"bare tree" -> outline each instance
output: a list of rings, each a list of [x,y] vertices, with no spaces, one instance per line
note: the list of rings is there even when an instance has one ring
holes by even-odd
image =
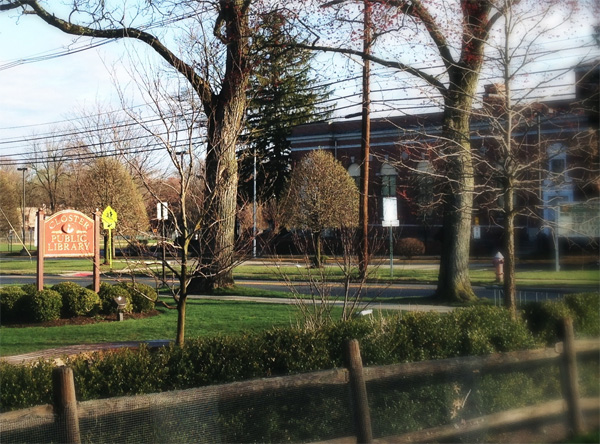
[[[211,201],[217,197],[207,191],[204,158],[206,154],[207,130],[203,106],[194,94],[190,93],[186,84],[179,79],[166,77],[154,72],[133,67],[132,75],[139,91],[146,101],[148,111],[152,117],[143,119],[124,106],[130,120],[145,132],[151,145],[162,148],[162,171],[150,174],[133,158],[127,161],[147,190],[152,209],[165,203],[169,220],[159,220],[157,228],[162,229],[164,224],[176,238],[172,245],[161,233],[159,246],[166,249],[162,265],[168,271],[168,275],[149,267],[145,271],[170,291],[178,313],[176,344],[183,345],[185,337],[186,304],[192,282],[215,277],[208,275],[213,269],[207,258],[217,258],[211,249],[214,243],[204,237],[213,235],[204,225],[210,219],[207,214],[211,207]],[[227,269],[219,268],[220,272],[230,271],[238,263],[232,260]],[[248,240],[242,235],[238,240],[238,245]],[[170,276],[175,277],[175,283],[171,285]]]
[[[491,201],[491,208],[499,214],[503,231],[504,273],[504,304],[516,317],[516,281],[515,276],[517,219],[521,216],[537,221],[540,226],[544,224],[543,208],[548,205],[542,193],[544,182],[553,174],[559,174],[562,181],[568,173],[564,170],[553,172],[547,167],[553,163],[553,158],[565,158],[565,165],[573,174],[575,170],[582,167],[594,169],[589,151],[590,140],[583,140],[581,129],[573,130],[572,125],[564,123],[565,119],[576,116],[570,106],[554,109],[539,102],[541,93],[556,80],[564,76],[572,67],[557,68],[545,74],[535,74],[536,62],[546,54],[540,50],[538,42],[557,33],[558,29],[570,21],[576,6],[556,1],[549,1],[531,5],[527,2],[504,0],[501,8],[504,12],[497,35],[489,41],[490,47],[488,69],[499,77],[499,83],[487,86],[482,108],[476,112],[478,120],[486,123],[488,134],[482,134],[484,147],[475,156],[480,178],[488,179],[478,185]],[[541,139],[540,135],[542,118],[545,126],[553,126],[552,136]],[[589,154],[574,162],[573,158],[581,155],[586,150]],[[568,150],[572,165],[567,167],[566,160]],[[553,150],[550,146],[560,146],[564,150]]]
[[[293,229],[295,245],[304,256],[304,265],[299,267],[302,278],[302,286],[308,286],[309,294],[307,299],[300,293],[297,283],[280,268],[282,277],[295,297],[303,325],[308,328],[316,328],[333,320],[332,310],[338,298],[331,297],[332,286],[341,285],[343,290],[341,301],[342,310],[341,320],[350,320],[366,304],[362,300],[364,285],[370,273],[360,273],[361,261],[359,254],[358,211],[359,191],[354,181],[345,169],[328,151],[313,151],[308,154],[293,168],[287,192],[283,195],[281,205],[281,220],[288,228]],[[323,266],[322,249],[327,249],[329,267]],[[342,275],[341,283],[332,277],[332,270],[341,271]],[[335,232],[331,242],[323,235],[326,231]],[[306,230],[311,236],[304,236]]]
[[[34,142],[33,148],[33,152],[29,159],[29,165],[35,174],[33,181],[34,188],[44,204],[48,207],[51,212],[57,211],[59,207],[69,204],[69,187],[72,168],[72,159],[70,155],[70,148],[66,139],[58,134],[62,131],[57,130],[54,135],[44,138],[43,142]]]
[[[208,270],[204,278],[194,282],[194,288],[207,290],[233,284],[233,278],[230,265],[234,259],[234,238],[237,180],[236,142],[242,129],[246,106],[246,89],[252,65],[249,55],[253,27],[261,21],[256,9],[257,2],[242,0],[159,2],[148,5],[119,6],[103,2],[94,5],[84,1],[75,1],[63,19],[34,0],[16,0],[0,3],[0,11],[19,9],[25,15],[35,15],[57,29],[72,35],[106,39],[131,39],[146,44],[183,77],[202,105],[206,120],[206,192],[213,196],[207,203],[208,209],[203,229],[207,231],[204,240],[210,243],[213,257],[207,259]],[[175,31],[173,24],[193,24],[196,28],[187,27],[184,39],[188,39],[189,47],[197,57],[185,59],[188,54],[177,55],[167,44],[173,41],[170,37],[162,39],[147,31],[147,23],[140,23],[145,19],[150,20],[152,25]],[[215,58],[212,49],[219,52]],[[211,23],[210,32],[205,28]]]
[[[441,138],[445,183],[443,196],[444,220],[444,233],[437,294],[441,299],[465,301],[475,298],[469,278],[469,254],[474,185],[473,178],[473,165],[470,140],[470,120],[474,97],[477,89],[480,71],[484,61],[484,50],[490,31],[503,12],[492,0],[482,1],[462,0],[458,1],[386,0],[366,0],[368,5],[376,6],[371,15],[374,25],[400,32],[394,33],[396,45],[403,40],[408,44],[396,46],[406,51],[409,47],[422,52],[425,37],[428,41],[426,55],[439,61],[441,69],[423,69],[414,64],[399,61],[404,54],[398,56],[396,60],[385,56],[390,53],[389,45],[377,55],[377,45],[371,54],[351,47],[314,45],[308,46],[316,50],[329,51],[356,56],[411,75],[423,82],[440,95],[444,111]],[[347,0],[334,0],[325,4],[341,14]],[[382,43],[395,41],[382,39]]]

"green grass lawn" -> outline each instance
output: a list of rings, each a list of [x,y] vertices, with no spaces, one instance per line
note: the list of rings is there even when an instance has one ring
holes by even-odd
[[[76,259],[46,259],[44,262],[44,270],[46,274],[62,274],[70,272],[81,271],[91,272],[93,269],[93,262],[91,258],[80,258]],[[14,256],[7,260],[0,259],[0,273],[7,274],[15,274],[34,275],[36,272],[37,261],[36,257],[24,257]],[[118,259],[113,261],[112,271],[139,270],[151,263],[154,268],[158,269],[158,264],[153,261],[148,261],[148,263],[140,263],[139,261],[127,261]],[[100,270],[104,273],[111,271],[109,265],[103,265],[101,258],[101,263]]]
[[[12,328],[0,326],[0,357],[73,344],[164,339],[173,339],[175,335],[177,311],[160,308],[161,314],[153,318],[77,326]],[[237,302],[189,300],[186,333],[187,338],[206,335],[227,334],[264,329],[276,325],[288,325],[295,322],[296,311],[293,306]],[[599,288],[600,274],[599,270],[571,270],[558,272],[540,269],[517,272],[517,282],[521,287],[534,286],[569,286],[574,291],[583,286]],[[293,280],[306,279],[309,273],[313,275],[324,272],[329,280],[341,279],[342,274],[337,267],[327,267],[324,271],[308,269],[292,265],[279,268],[271,264],[258,265],[240,265],[234,271],[235,279],[262,279],[281,280],[283,275]],[[393,278],[390,279],[389,267],[384,265],[373,268],[370,279],[375,282],[437,282],[437,269],[417,269],[400,265],[395,266]],[[74,271],[91,271],[91,261],[87,259],[62,259],[45,261],[46,274],[58,274]],[[0,273],[34,275],[36,266],[35,259],[23,258],[0,261]],[[272,292],[239,287],[220,294],[231,294],[251,296],[290,297],[288,292]],[[473,285],[486,285],[494,282],[495,276],[491,268],[475,268],[470,271]],[[113,263],[113,269],[139,268],[139,264],[118,260]],[[410,303],[409,298],[392,302]],[[108,266],[102,266],[102,272],[108,272]],[[426,303],[426,299],[420,298],[418,303]]]
[[[538,270],[516,271],[517,284],[523,286],[555,286],[564,285],[587,286],[598,286],[600,282],[600,273],[599,269],[591,270],[566,270],[557,272],[552,270],[536,269]],[[263,265],[240,265],[234,271],[234,276],[238,279],[268,279],[280,280],[284,275],[291,280],[302,280],[310,276],[318,277],[319,271],[305,269],[292,266],[279,267]],[[373,267],[369,273],[369,281],[393,282],[400,283],[404,282],[437,283],[438,269],[424,269],[404,267],[400,264],[394,266],[392,278],[389,266]],[[475,268],[470,271],[472,285],[488,285],[496,282],[495,271],[491,268]],[[338,267],[330,267],[324,272],[329,280],[334,280],[344,278]]]
[[[9,356],[39,350],[77,344],[165,339],[174,339],[176,333],[177,311],[159,307],[160,315],[142,319],[133,319],[120,322],[103,322],[86,325],[69,325],[57,327],[39,327],[35,326],[19,328],[7,327],[0,327],[0,356]],[[220,334],[225,335],[240,333],[246,331],[259,331],[275,326],[287,326],[296,323],[296,312],[293,306],[260,303],[193,300],[188,300],[186,322],[186,338]]]
[[[317,270],[291,265],[277,266],[271,263],[257,265],[239,265],[234,270],[234,278],[242,279],[282,280],[284,276],[291,280],[305,280],[311,276],[318,279],[320,274],[324,273],[329,281],[342,279],[343,275],[339,268],[335,266],[327,267],[323,270]],[[554,271],[542,268],[535,270],[517,271],[517,284],[521,286],[557,286],[562,285],[585,286],[600,286],[600,271],[596,269]],[[369,280],[376,282],[407,282],[436,283],[438,270],[429,268],[425,269],[408,267],[401,263],[394,266],[393,277],[390,277],[390,270],[388,265],[382,265],[370,268]],[[92,271],[92,259],[47,259],[44,264],[45,274],[59,274],[77,271]],[[9,261],[0,259],[0,273],[34,275],[36,271],[36,262],[35,258],[12,257]],[[149,266],[158,272],[161,266],[151,259],[145,262],[117,259],[113,263],[113,271],[140,273]],[[472,285],[488,285],[495,282],[495,273],[491,266],[487,268],[473,268],[470,272]],[[101,273],[107,273],[111,271],[107,265],[101,265]]]

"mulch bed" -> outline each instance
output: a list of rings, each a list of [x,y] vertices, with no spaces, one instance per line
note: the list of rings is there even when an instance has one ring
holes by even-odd
[[[7,323],[2,325],[13,328],[36,327],[52,327],[68,325],[86,325],[104,322],[117,322],[117,313],[113,314],[90,317],[86,316],[81,316],[65,319],[61,319],[39,323],[17,323],[13,324]],[[124,319],[142,319],[159,315],[161,313],[157,310],[153,310],[145,313],[138,313],[124,314]]]

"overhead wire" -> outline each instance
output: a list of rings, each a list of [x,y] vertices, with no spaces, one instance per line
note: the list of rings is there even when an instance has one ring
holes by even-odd
[[[0,149],[12,149],[25,147],[27,143],[39,141],[47,140],[53,137],[57,138],[71,136],[75,137],[82,134],[95,130],[99,131],[109,129],[122,128],[138,124],[139,122],[117,122],[113,123],[109,123],[104,127],[99,127],[95,129],[75,130],[60,134],[49,133],[27,137],[17,137],[4,139],[0,138],[0,145],[9,145],[5,147],[0,146]],[[355,107],[361,103],[361,92],[357,91],[353,93],[340,96],[331,95],[322,101],[315,104],[317,106],[323,106],[327,103],[342,101],[349,101],[356,97],[356,103],[352,103],[347,105],[336,107],[335,111],[339,113],[341,110]],[[319,85],[312,85],[310,89],[317,87],[327,88],[331,86],[336,86],[336,90],[342,90],[349,87],[340,88],[340,84],[344,84],[361,79],[360,75],[348,76],[328,81]],[[424,97],[404,97],[380,99],[372,101],[374,103],[397,102],[407,102],[415,100],[426,100],[430,101],[441,100],[441,95]],[[383,88],[373,91],[374,94],[383,94],[387,92],[401,92],[414,88],[414,86],[408,85],[400,87],[396,86],[392,88]],[[103,41],[93,45],[88,45],[76,49],[64,54],[53,54],[57,57],[62,57],[66,55],[87,50],[105,44],[110,43],[110,41]],[[412,109],[419,109],[438,108],[437,104],[421,104],[413,106],[403,106],[403,110]],[[398,73],[382,67],[381,69],[375,71],[375,76],[380,72],[387,72],[390,77],[395,77]],[[542,74],[550,72],[556,72],[567,69],[560,68],[556,68],[551,70],[546,70],[530,73],[526,75]],[[37,58],[33,58],[27,63],[32,63],[36,61],[47,60],[53,57],[49,56],[37,56]],[[159,118],[150,118],[142,121],[147,124],[160,120]],[[70,123],[80,119],[79,117],[74,119],[67,119],[56,123]],[[570,86],[566,84],[548,86],[547,88],[562,88]],[[579,46],[564,50],[589,48],[594,45],[588,45],[586,46]],[[534,54],[542,55],[553,53],[549,50],[545,50]],[[442,69],[442,65],[426,67],[430,70]],[[0,65],[0,70],[10,68],[10,66],[4,65]],[[172,21],[182,20],[191,16],[191,14]],[[4,159],[0,156],[0,165],[6,164]],[[22,128],[36,127],[39,125],[27,125]],[[7,127],[0,130],[19,128],[21,127]],[[144,152],[154,151],[159,148],[154,148]],[[109,113],[101,113],[96,116],[101,116]],[[383,110],[374,110],[374,114]],[[135,108],[145,106],[138,104]],[[136,139],[142,139],[145,136],[141,136]],[[491,75],[488,79],[494,79]],[[111,113],[120,111],[108,111]],[[392,80],[387,79],[384,83]],[[39,124],[40,126],[49,124]],[[486,78],[481,79],[485,82]],[[316,116],[318,121],[318,113]]]

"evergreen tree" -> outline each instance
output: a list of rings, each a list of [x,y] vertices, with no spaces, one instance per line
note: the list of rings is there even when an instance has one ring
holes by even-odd
[[[240,192],[243,199],[251,200],[253,196],[253,180],[254,158],[256,154],[257,176],[257,201],[265,201],[273,197],[278,197],[287,182],[290,171],[290,143],[288,138],[295,126],[328,118],[332,111],[334,104],[326,104],[330,94],[326,86],[314,86],[314,69],[310,66],[315,52],[295,48],[296,39],[287,32],[285,19],[280,15],[272,12],[257,39],[258,60],[264,60],[250,80],[249,97],[249,105],[247,113],[247,136],[245,149],[240,151]]]

